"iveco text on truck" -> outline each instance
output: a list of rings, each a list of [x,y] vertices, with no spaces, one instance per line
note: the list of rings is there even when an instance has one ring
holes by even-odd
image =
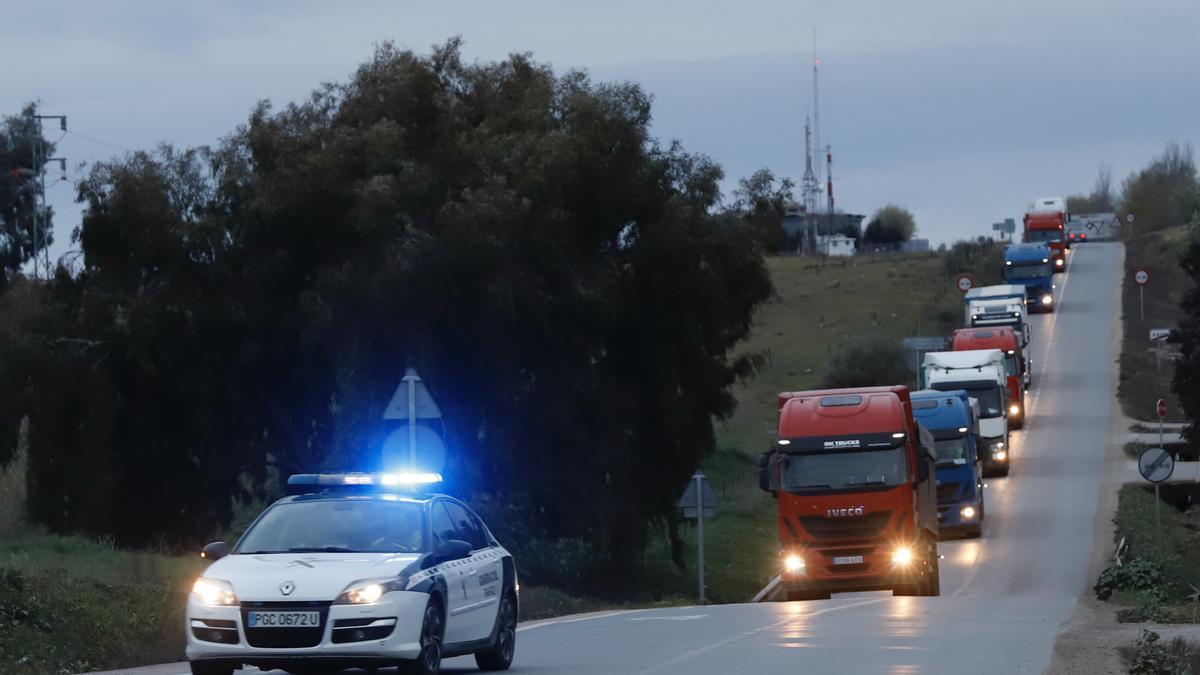
[[[895,595],[938,595],[940,591],[937,544],[938,538],[934,438],[914,421],[908,387],[896,386],[780,393],[778,397],[778,433],[775,445],[760,458],[760,487],[776,495],[781,553],[781,582],[789,600],[827,598],[834,592],[892,590]]]
[[[980,537],[985,516],[984,484],[982,478],[982,466],[978,456],[979,414],[978,402],[970,397],[965,390],[940,391],[925,390],[912,393],[913,412],[918,423],[929,429],[934,438],[937,457],[936,478],[939,519],[939,531],[943,538],[959,533],[974,537]]]
[[[1010,451],[1006,413],[1009,407],[1007,379],[1003,353],[998,349],[955,352],[933,352],[925,354],[923,366],[925,383],[928,388],[946,391],[962,389],[979,401],[980,432],[984,447],[982,454],[985,472],[1007,476],[1009,469]]]

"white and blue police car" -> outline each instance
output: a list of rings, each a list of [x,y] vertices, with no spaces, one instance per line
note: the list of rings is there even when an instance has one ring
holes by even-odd
[[[227,675],[243,665],[297,672],[335,672],[342,669],[394,667],[421,674],[439,673],[442,658],[472,654],[482,670],[507,670],[514,656],[519,596],[519,587],[514,560],[472,510],[456,498],[423,491],[441,478],[435,474],[299,474],[288,479],[288,495],[266,508],[231,549],[224,541],[208,544],[200,555],[214,561],[195,582],[186,605],[186,653],[193,675]]]

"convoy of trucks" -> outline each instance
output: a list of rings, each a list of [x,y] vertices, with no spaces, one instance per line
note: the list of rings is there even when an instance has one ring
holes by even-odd
[[[1011,244],[1005,247],[1003,277],[1008,284],[1024,286],[1027,304],[1030,312],[1041,311],[1048,312],[1053,311],[1054,296],[1053,271],[1051,267],[1051,251],[1045,243],[1034,244]]]
[[[778,504],[778,530],[783,545],[781,582],[788,599],[827,599],[832,592],[891,590],[894,595],[938,595],[940,591],[937,543],[939,535],[935,470],[935,438],[914,419],[909,391],[905,385],[780,393],[778,397],[778,432],[776,444],[760,459],[760,487],[775,494]]]
[[[759,485],[777,500],[778,533],[781,541],[779,586],[789,600],[824,599],[836,592],[890,590],[896,595],[940,595],[938,540],[951,535],[982,536],[986,520],[985,475],[1009,476],[1012,458],[1009,430],[1023,427],[1028,416],[1024,395],[1031,385],[1031,310],[1053,311],[1058,301],[1052,274],[1067,270],[1064,225],[1069,218],[1063,198],[1036,199],[1025,215],[1024,243],[1005,247],[1002,277],[1008,283],[968,289],[964,298],[964,327],[951,335],[951,351],[925,352],[918,377],[925,390],[911,392],[903,385],[787,392],[778,394],[776,442],[759,457]]]
[[[1065,250],[1067,243],[1064,227],[1070,218],[1065,199],[1061,197],[1037,198],[1029,207],[1024,217],[1024,225],[1023,242],[1028,243],[1045,243],[1051,251],[1051,258],[1054,272],[1064,272],[1066,264]]]

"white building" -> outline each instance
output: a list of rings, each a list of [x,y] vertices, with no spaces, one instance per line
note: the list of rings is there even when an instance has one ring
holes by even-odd
[[[850,237],[838,234],[839,235],[818,235],[817,240],[818,253],[827,256],[854,256],[856,253],[856,240]]]

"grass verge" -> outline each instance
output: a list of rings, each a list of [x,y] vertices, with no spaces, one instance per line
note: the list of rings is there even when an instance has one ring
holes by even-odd
[[[1111,598],[1125,608],[1118,615],[1124,621],[1153,621],[1165,623],[1194,623],[1200,621],[1200,507],[1200,486],[1188,484],[1166,485],[1161,488],[1162,498],[1158,510],[1160,522],[1156,525],[1154,488],[1133,484],[1121,487],[1115,523],[1117,539],[1126,538],[1130,545],[1128,566],[1137,561],[1148,563],[1148,569],[1156,570],[1150,584],[1132,580],[1139,588],[1125,587],[1116,591]]]

